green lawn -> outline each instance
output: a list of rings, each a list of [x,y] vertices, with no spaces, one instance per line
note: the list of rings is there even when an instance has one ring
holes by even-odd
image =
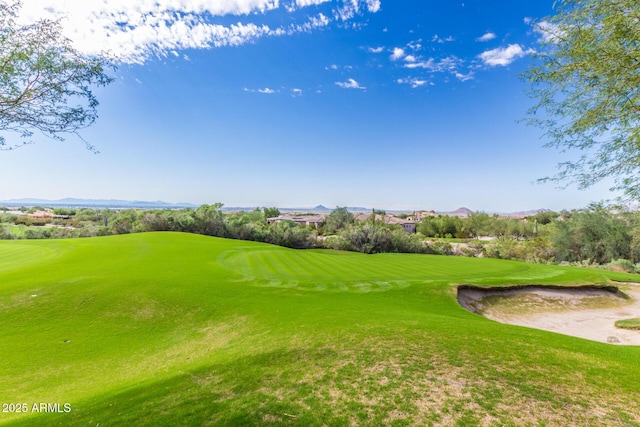
[[[455,284],[568,284],[607,283],[610,279],[640,281],[640,276],[593,270],[486,259],[403,254],[368,255],[324,250],[298,251],[270,245],[175,233],[149,233],[81,239],[0,242],[0,403],[27,404],[28,413],[0,412],[0,424],[27,426],[38,425],[122,426],[127,425],[303,425],[640,425],[640,347],[614,346],[526,328],[500,324],[463,310],[456,302]],[[70,404],[69,413],[34,413],[33,403]]]

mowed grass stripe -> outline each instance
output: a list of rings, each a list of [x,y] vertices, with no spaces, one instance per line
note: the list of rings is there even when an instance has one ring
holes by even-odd
[[[351,268],[346,267],[343,260],[348,257],[333,257],[324,253],[312,252],[305,253],[306,257],[300,257],[295,261],[299,264],[304,265],[309,272],[311,276],[320,276],[329,278],[342,279],[350,277],[358,276],[360,273]],[[340,258],[342,262],[335,262],[334,258]]]
[[[318,276],[340,280],[410,279],[425,280],[440,280],[453,277],[483,278],[525,272],[532,270],[526,264],[501,261],[496,260],[426,255],[402,254],[385,254],[350,256],[334,256],[319,252],[284,250],[260,251],[236,254],[226,259],[230,267],[246,273],[264,277],[281,276],[294,276],[299,278],[303,276],[314,277]],[[546,276],[544,273],[533,274],[533,276]]]
[[[22,242],[8,241],[0,246],[0,271],[5,271],[11,269],[22,268],[28,265],[40,263],[55,258],[57,251],[49,247],[39,245],[35,245],[31,242]]]
[[[319,277],[332,278],[338,280],[367,280],[372,278],[372,274],[373,268],[377,263],[367,255],[361,255],[355,260],[345,257],[332,257],[325,254],[315,254],[312,252],[298,252],[293,251],[286,253],[274,253],[275,258],[280,258],[280,265],[288,264],[296,268],[289,271],[299,276],[302,270],[306,271],[309,277]],[[271,270],[269,274],[280,274],[279,270]]]
[[[289,277],[311,276],[316,274],[316,273],[295,251],[279,251],[271,253],[270,273],[274,276]]]
[[[320,276],[339,277],[345,274],[351,275],[354,274],[347,269],[343,269],[343,274],[337,274],[330,263],[321,259],[317,260],[312,252],[305,251],[285,250],[281,248],[273,248],[270,250],[263,250],[240,253],[236,253],[230,256],[224,258],[222,262],[230,269],[234,271],[265,278],[277,276],[280,277],[285,276],[293,278],[300,278],[304,277],[311,278]]]
[[[371,280],[383,278],[396,278],[399,276],[406,277],[406,271],[384,258],[380,258],[379,255],[368,255],[358,254],[358,256],[336,256],[325,253],[315,253],[305,258],[315,267],[315,274],[345,280]]]
[[[439,280],[455,277],[464,278],[469,277],[498,276],[529,268],[522,265],[512,264],[503,261],[499,263],[491,262],[494,260],[431,255],[423,256],[410,255],[405,257],[397,257],[393,261],[396,266],[401,267],[406,272],[403,274],[412,274],[417,276],[414,278],[425,278]]]

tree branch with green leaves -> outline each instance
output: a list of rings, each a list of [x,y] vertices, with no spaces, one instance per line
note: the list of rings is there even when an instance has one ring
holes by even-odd
[[[105,86],[115,80],[105,72],[113,66],[107,57],[90,57],[82,54],[73,48],[70,40],[62,36],[62,28],[59,21],[43,20],[27,25],[18,24],[17,19],[21,4],[18,0],[10,3],[0,0],[0,150],[12,149],[31,142],[31,137],[37,132],[61,142],[65,135],[76,135],[92,152],[97,150],[80,136],[79,131],[93,124],[97,118],[98,101],[91,88]],[[9,140],[7,134],[17,135],[17,139]]]
[[[541,128],[547,141],[545,146],[558,149],[563,152],[576,151],[580,153],[577,159],[559,163],[557,175],[540,180],[576,185],[583,190],[607,178],[614,178],[613,190],[622,192],[622,199],[640,201],[640,3],[636,0],[558,0],[555,5],[558,14],[548,19],[538,22],[536,29],[544,35],[541,48],[534,56],[536,63],[523,76],[530,85],[530,95],[537,102],[528,112],[527,123]]]

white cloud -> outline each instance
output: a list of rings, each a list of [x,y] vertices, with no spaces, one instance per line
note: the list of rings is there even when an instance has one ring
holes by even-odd
[[[330,0],[296,0],[296,5],[301,8],[313,5],[318,5],[324,3],[332,1]]]
[[[329,25],[333,20],[321,12],[313,16],[302,13],[293,14],[296,9],[334,3],[331,0],[109,0],[30,0],[23,3],[20,19],[21,23],[30,23],[42,18],[53,19],[61,18],[65,34],[81,52],[91,55],[107,52],[123,63],[143,63],[153,57],[179,56],[180,51],[186,49],[202,49],[225,46],[236,46],[269,36],[283,36],[301,32],[306,32]],[[344,20],[353,18],[356,14],[375,13],[380,9],[380,0],[337,0],[337,4],[329,6],[334,16],[339,15],[345,9]],[[292,13],[289,25],[273,27],[264,23],[266,14],[279,13]],[[228,17],[238,16],[238,21],[230,25]]]
[[[406,46],[411,49],[415,51],[423,50],[422,49],[422,39],[418,39],[418,40],[408,42]]]
[[[473,71],[469,71],[467,74],[463,74],[458,72],[455,73],[455,77],[462,82],[470,80],[473,80],[474,76],[474,72]]]
[[[405,54],[404,49],[395,47],[397,48],[394,48],[391,56],[390,57],[391,60],[395,61],[401,59]]]
[[[298,24],[290,28],[287,34],[292,34],[296,32],[309,32],[315,29],[325,27],[329,25],[330,21],[328,17],[321,13],[314,17],[310,17],[308,21],[302,24]]]
[[[291,0],[291,3],[285,3],[284,8],[289,12],[293,12],[299,9],[312,6],[318,6],[324,3],[330,2],[333,0],[294,0],[296,1]]]
[[[507,66],[517,59],[523,57],[526,53],[519,44],[511,44],[506,47],[501,47],[483,52],[479,57],[486,65],[493,66]]]
[[[349,89],[366,89],[366,87],[360,86],[360,84],[355,80],[351,78],[350,78],[345,82],[335,82],[335,84],[342,88]]]
[[[455,72],[460,65],[461,64],[461,60],[454,56],[450,56],[439,60],[435,60],[434,58],[430,58],[427,60],[421,60],[414,62],[405,63],[404,67],[410,69],[426,69],[430,71],[437,72]]]
[[[496,34],[492,32],[488,32],[486,33],[480,37],[477,38],[476,41],[483,42],[489,41],[494,39],[496,38]]]
[[[416,57],[413,55],[407,55],[404,59],[404,61],[409,62],[416,62]]]
[[[380,53],[384,51],[384,47],[377,47],[375,48],[369,47],[368,50],[371,53]]]
[[[303,92],[303,90],[299,88],[293,88],[292,91],[292,96],[296,97],[298,96],[302,96]]]
[[[431,42],[440,43],[451,42],[455,40],[456,39],[452,36],[448,36],[445,38],[444,39],[439,36],[436,33],[432,38]]]
[[[428,80],[423,80],[415,78],[408,78],[404,79],[398,79],[397,82],[399,84],[407,84],[411,85],[412,88],[417,88],[425,85],[430,82],[426,81]]]
[[[334,10],[334,14],[336,18],[344,21],[352,19],[355,15],[360,14],[366,9],[369,13],[376,13],[380,10],[381,4],[380,0],[342,0],[343,6],[338,8]],[[367,6],[362,8],[361,5]]]
[[[279,93],[280,91],[279,90],[275,90],[268,87],[263,88],[259,89],[250,89],[244,86],[243,90],[244,92],[253,93],[272,94]]]
[[[367,0],[367,7],[370,13],[376,13],[380,10],[381,4],[380,0]]]

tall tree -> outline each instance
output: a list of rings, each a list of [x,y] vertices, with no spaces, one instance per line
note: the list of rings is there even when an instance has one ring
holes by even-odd
[[[569,261],[573,262],[586,260],[598,264],[604,264],[620,258],[628,259],[631,254],[631,248],[632,238],[631,231],[623,219],[608,210],[600,204],[592,204],[588,208],[573,212],[563,220],[556,222],[556,231],[553,235],[552,239],[556,252],[557,261]]]
[[[281,215],[281,213],[278,208],[274,207],[265,207],[263,210],[264,217],[265,219],[277,217]]]
[[[204,204],[198,207],[194,212],[194,229],[196,233],[220,237],[225,236],[225,230],[224,215],[222,211],[223,203],[215,203],[212,205]]]
[[[0,132],[17,133],[20,139],[10,142],[0,133],[0,149],[11,149],[29,142],[35,131],[57,140],[64,140],[63,135],[73,134],[79,137],[90,150],[96,150],[80,136],[78,131],[93,124],[97,117],[98,102],[91,90],[91,86],[105,86],[114,80],[104,72],[109,66],[108,60],[101,57],[87,57],[73,48],[70,41],[62,35],[62,30],[59,21],[42,20],[30,25],[21,25],[16,22],[21,5],[20,1],[7,2],[0,0]]]
[[[326,231],[330,233],[334,233],[354,223],[355,219],[353,214],[348,211],[346,207],[336,207],[326,218],[325,225]]]
[[[538,62],[525,73],[524,77],[531,85],[530,95],[538,101],[529,112],[528,122],[543,129],[547,138],[546,146],[565,151],[577,150],[580,154],[577,159],[558,164],[559,172],[554,176],[543,179],[567,184],[575,184],[581,189],[587,188],[607,177],[613,178],[615,183],[612,189],[622,191],[622,198],[640,200],[640,6],[637,0],[557,0],[557,14],[551,18],[537,23],[537,28],[543,35],[543,47],[535,56]]]

